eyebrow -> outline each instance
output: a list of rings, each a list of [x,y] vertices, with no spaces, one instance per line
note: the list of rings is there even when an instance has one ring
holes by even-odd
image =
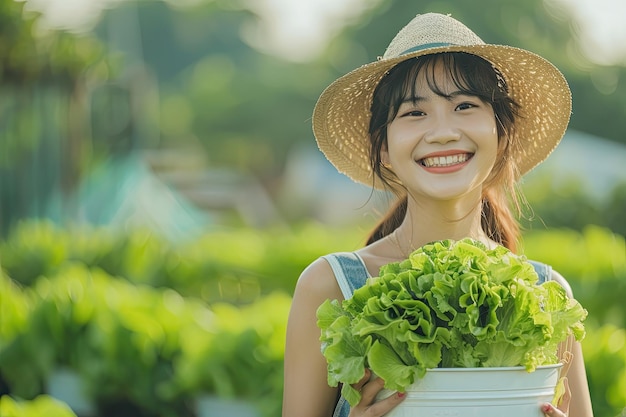
[[[437,96],[443,97],[449,100],[453,99],[459,96],[474,96],[466,92],[460,90],[456,90],[448,94],[441,94],[434,92]],[[419,103],[428,99],[426,97],[416,96],[411,97],[407,97],[402,100],[400,104],[410,103],[411,104]]]

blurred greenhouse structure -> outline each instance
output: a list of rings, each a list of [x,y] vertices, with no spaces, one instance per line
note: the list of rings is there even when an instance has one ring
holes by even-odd
[[[260,2],[245,0],[110,0],[87,32],[44,27],[32,7],[38,0],[0,0],[0,412],[21,409],[19,416],[49,415],[89,417],[203,417],[200,404],[241,417],[267,417],[281,414],[283,340],[290,297],[301,269],[321,254],[358,247],[375,217],[386,208],[389,196],[354,183],[335,172],[316,147],[311,129],[311,111],[322,89],[341,74],[380,55],[396,28],[417,12],[436,11],[453,14],[491,42],[515,45],[542,53],[563,70],[572,87],[574,106],[570,128],[558,149],[521,184],[531,208],[522,219],[529,256],[544,259],[571,279],[574,292],[590,313],[585,354],[596,416],[615,417],[626,413],[626,243],[626,100],[626,66],[597,66],[582,56],[572,15],[552,0],[462,2],[447,0],[424,5],[398,0],[372,0],[335,30],[320,54],[303,61],[270,54]],[[50,381],[58,377],[77,378],[81,399],[68,408]]]

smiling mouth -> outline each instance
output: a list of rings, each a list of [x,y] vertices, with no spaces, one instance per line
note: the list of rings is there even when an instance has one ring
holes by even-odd
[[[459,154],[444,156],[437,156],[424,158],[418,161],[419,164],[425,167],[446,167],[456,165],[467,161],[474,155],[470,153],[465,153],[463,154]]]

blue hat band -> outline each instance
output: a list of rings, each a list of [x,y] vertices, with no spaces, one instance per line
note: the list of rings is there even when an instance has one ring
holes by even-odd
[[[438,47],[455,46],[455,44],[449,43],[429,43],[427,44],[419,45],[406,50],[401,53],[400,56],[426,49],[434,48]]]

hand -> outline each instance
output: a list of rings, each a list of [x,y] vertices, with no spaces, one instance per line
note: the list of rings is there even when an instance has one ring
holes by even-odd
[[[558,409],[553,404],[547,403],[542,404],[541,409],[545,416],[552,417],[567,417],[569,413],[569,406],[571,398],[571,392],[568,383],[567,378],[564,378],[564,386],[565,392],[559,403]]]
[[[350,417],[364,416],[373,417],[379,417],[384,415],[397,405],[404,400],[407,394],[398,392],[380,401],[376,402],[376,396],[384,387],[384,382],[381,378],[377,377],[371,379],[371,371],[367,368],[364,377],[357,383],[352,385],[353,388],[361,392],[361,401],[354,407],[350,410]]]

